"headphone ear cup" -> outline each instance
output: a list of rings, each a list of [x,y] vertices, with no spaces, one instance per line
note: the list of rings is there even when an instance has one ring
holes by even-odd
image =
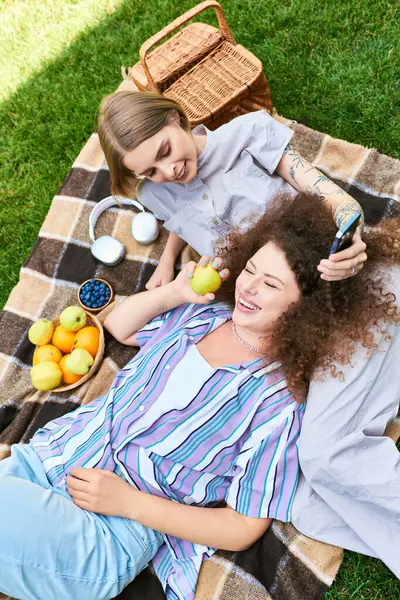
[[[142,245],[147,245],[153,243],[157,238],[159,234],[159,226],[158,221],[152,213],[142,212],[133,216],[131,225],[132,235],[136,242]]]
[[[103,235],[96,239],[91,248],[91,252],[94,257],[101,262],[109,266],[113,266],[119,263],[123,258],[125,254],[125,248],[122,242],[111,236]]]

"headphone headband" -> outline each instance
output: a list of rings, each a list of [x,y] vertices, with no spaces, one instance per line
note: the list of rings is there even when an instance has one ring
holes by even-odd
[[[109,196],[100,201],[92,210],[89,217],[89,235],[92,241],[95,242],[95,235],[94,230],[97,222],[102,213],[112,206],[119,205],[133,206],[142,212],[145,212],[144,208],[138,201],[126,198],[119,196]]]

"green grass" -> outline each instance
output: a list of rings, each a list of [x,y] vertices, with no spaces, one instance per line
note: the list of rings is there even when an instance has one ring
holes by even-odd
[[[141,42],[196,3],[185,0],[180,3],[164,0],[157,2],[109,0],[0,0],[0,64],[1,68],[0,117],[0,305],[3,306],[12,288],[18,281],[19,269],[32,248],[51,201],[83,144],[95,127],[95,114],[103,95],[115,89],[120,81],[120,66],[136,62]],[[398,0],[269,0],[223,0],[223,7],[236,39],[260,57],[263,62],[275,105],[282,114],[337,137],[368,146],[373,146],[390,155],[400,158],[399,100],[400,78],[400,12]],[[327,600],[375,600],[400,598],[400,583],[379,561],[347,552],[336,582],[326,596]]]

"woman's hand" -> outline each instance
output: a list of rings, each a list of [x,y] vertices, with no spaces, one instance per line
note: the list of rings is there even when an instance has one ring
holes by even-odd
[[[161,261],[157,267],[155,271],[145,286],[147,290],[151,290],[171,282],[174,278],[174,264],[167,262]]]
[[[197,264],[193,260],[185,265],[175,280],[171,285],[173,285],[176,293],[182,298],[182,303],[207,304],[214,300],[215,296],[213,293],[208,293],[204,295],[200,295],[194,292],[190,284],[196,266],[204,267],[210,262],[210,258],[204,255]],[[219,272],[220,277],[224,282],[229,276],[229,269],[223,268],[222,259],[218,257],[213,259],[212,263],[212,267]]]
[[[328,281],[334,281],[346,279],[356,274],[362,269],[367,258],[366,249],[366,244],[362,241],[359,227],[352,240],[352,245],[348,248],[332,255],[327,259],[322,259],[317,268],[321,273],[321,278]]]
[[[114,473],[108,470],[98,469],[74,468],[66,479],[68,492],[70,493],[75,504],[81,508],[89,511],[105,515],[123,517],[129,518],[131,508],[136,490],[123,479]]]

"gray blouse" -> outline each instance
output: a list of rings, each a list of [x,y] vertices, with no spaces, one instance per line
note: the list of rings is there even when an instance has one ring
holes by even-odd
[[[158,184],[148,180],[140,189],[139,200],[161,220],[168,231],[174,232],[201,254],[210,255],[218,241],[221,241],[233,226],[246,227],[246,221],[250,215],[261,216],[264,212],[268,202],[278,194],[284,192],[294,193],[294,188],[275,172],[284,150],[294,133],[288,127],[276,121],[266,111],[257,111],[239,117],[211,132],[202,125],[195,128],[194,134],[206,133],[207,137],[206,145],[198,158],[198,173],[195,179],[187,184],[170,183]]]

